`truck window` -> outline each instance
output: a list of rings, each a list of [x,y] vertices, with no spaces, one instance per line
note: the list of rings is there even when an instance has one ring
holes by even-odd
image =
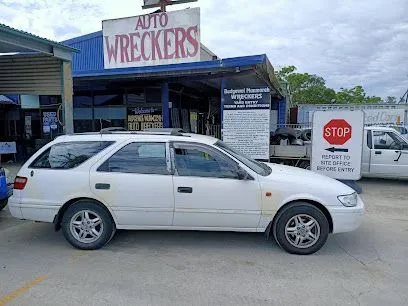
[[[390,132],[377,131],[373,131],[373,136],[372,136],[375,150],[376,149],[391,150],[397,150],[401,148],[402,146],[406,144],[396,133]]]
[[[367,132],[367,144],[368,148],[372,149],[373,148],[372,141],[372,132],[373,131],[369,130]]]

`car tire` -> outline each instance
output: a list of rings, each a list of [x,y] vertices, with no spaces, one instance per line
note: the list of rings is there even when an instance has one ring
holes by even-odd
[[[0,200],[0,211],[5,208],[8,203],[8,199],[2,199],[4,200]]]
[[[61,226],[63,234],[67,241],[76,248],[84,250],[94,250],[99,249],[108,243],[114,236],[116,229],[115,224],[109,212],[102,206],[94,202],[81,200],[68,207],[62,218]]]
[[[313,254],[322,248],[326,241],[329,233],[329,223],[324,213],[318,208],[310,203],[302,202],[296,202],[286,206],[284,209],[279,212],[273,225],[273,233],[276,241],[283,249],[292,254],[305,255]]]

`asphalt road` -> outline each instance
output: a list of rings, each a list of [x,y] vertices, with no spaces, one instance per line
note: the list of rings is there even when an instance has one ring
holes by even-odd
[[[408,305],[408,182],[369,180],[362,183],[368,212],[362,227],[355,232],[330,236],[324,248],[314,255],[304,256],[289,255],[279,248],[273,240],[267,241],[262,234],[198,232],[167,232],[159,231],[119,232],[111,243],[102,250],[87,252],[73,249],[65,240],[61,232],[54,232],[52,225],[17,220],[11,217],[7,209],[0,212],[0,305],[51,305],[62,304],[113,305],[290,305]]]

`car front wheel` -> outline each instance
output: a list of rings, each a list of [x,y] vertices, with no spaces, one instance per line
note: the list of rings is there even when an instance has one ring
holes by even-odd
[[[80,201],[70,206],[63,215],[61,226],[64,236],[70,244],[79,249],[88,250],[93,250],[101,248],[108,243],[115,233],[115,225],[108,211],[95,202]]]
[[[326,242],[329,232],[329,224],[327,218],[321,210],[315,206],[308,203],[299,202],[291,204],[286,207],[278,214],[275,222],[273,228],[274,235],[277,242],[283,249],[292,254],[307,255],[317,252]]]

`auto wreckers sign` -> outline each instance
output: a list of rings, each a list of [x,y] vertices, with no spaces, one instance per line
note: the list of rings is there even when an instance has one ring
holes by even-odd
[[[156,13],[133,17],[103,21],[103,33],[104,69],[135,67],[138,66],[148,66],[192,62],[200,60],[200,8],[193,8],[177,11]]]

